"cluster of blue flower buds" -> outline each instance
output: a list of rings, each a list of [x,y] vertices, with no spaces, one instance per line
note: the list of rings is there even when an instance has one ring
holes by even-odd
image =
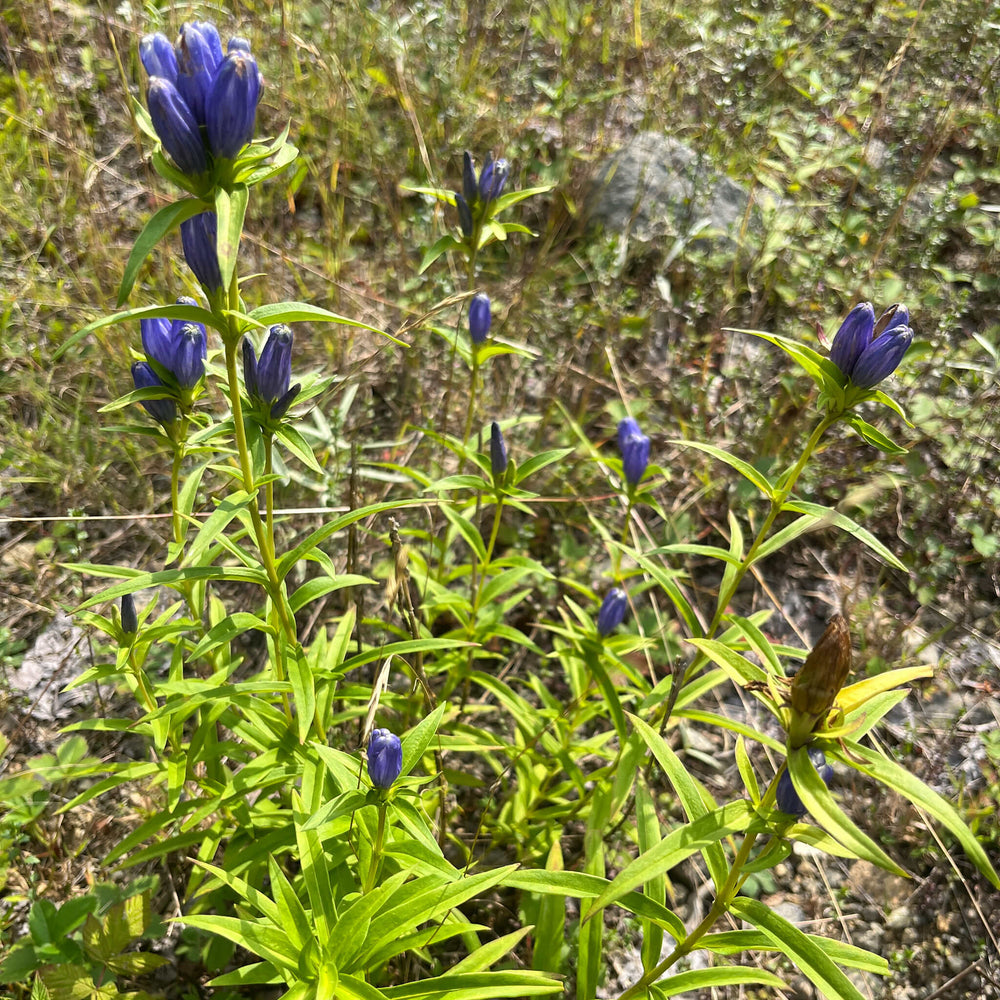
[[[856,388],[871,389],[893,372],[898,366],[913,340],[913,332],[909,326],[909,312],[903,304],[895,304],[889,307],[876,322],[875,313],[872,303],[864,302],[854,307],[843,322],[834,338],[830,352],[830,359]]]
[[[630,488],[634,489],[641,480],[647,468],[650,451],[650,439],[643,434],[636,420],[631,417],[625,417],[618,425],[617,438],[623,464],[623,474]]]
[[[188,176],[197,177],[207,172],[214,161],[234,159],[253,137],[256,113],[263,81],[247,40],[237,37],[232,38],[224,55],[218,30],[209,22],[184,23],[175,46],[161,33],[144,36],[140,45],[140,58],[150,78],[147,96],[150,118],[164,148],[181,171]]]
[[[301,388],[300,384],[291,385],[291,355],[293,340],[292,330],[286,325],[278,324],[269,328],[268,337],[258,358],[248,337],[243,339],[244,382],[248,398],[259,413],[273,420],[278,420],[284,415]]]
[[[461,231],[466,238],[472,236],[477,222],[482,223],[488,209],[502,194],[509,175],[509,165],[507,160],[503,158],[494,160],[492,153],[488,153],[484,166],[477,177],[471,154],[466,150],[463,160],[463,191],[455,194],[455,199]]]
[[[132,375],[136,389],[159,388],[170,391],[171,398],[143,400],[141,405],[162,425],[172,424],[177,417],[176,402],[180,397],[181,392],[193,389],[204,376],[207,351],[207,336],[205,326],[197,322],[151,318],[140,321],[142,343],[146,360],[132,364]],[[182,297],[177,300],[182,305],[197,305],[193,299]]]
[[[807,809],[795,789],[789,772],[786,767],[779,778],[776,793],[776,805],[780,811],[793,816],[800,817],[806,813]],[[826,762],[825,754],[817,748],[811,748],[808,752],[811,761],[825,784],[829,786],[833,776],[833,767]]]
[[[402,751],[400,738],[386,729],[374,729],[371,735],[367,750],[367,762],[369,778],[375,788],[383,791],[388,790],[400,775],[402,768]]]

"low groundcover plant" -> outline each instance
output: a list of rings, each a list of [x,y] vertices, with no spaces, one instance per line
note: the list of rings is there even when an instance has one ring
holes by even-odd
[[[797,843],[907,874],[846,812],[838,791],[851,770],[903,796],[947,829],[990,883],[1000,882],[984,851],[952,806],[868,738],[926,667],[905,667],[851,683],[851,627],[839,614],[810,653],[768,639],[766,611],[738,614],[737,590],[748,571],[822,524],[846,531],[889,565],[904,568],[886,546],[844,514],[796,494],[797,483],[827,434],[851,426],[861,447],[903,450],[858,411],[903,412],[879,386],[902,361],[912,338],[906,307],[893,305],[877,322],[871,304],[855,306],[834,338],[829,357],[785,335],[746,330],[780,347],[820,391],[807,441],[785,470],[774,477],[714,444],[684,440],[751,485],[758,498],[753,517],[731,509],[724,545],[634,537],[628,529],[635,510],[656,511],[663,474],[638,420],[626,415],[618,426],[619,455],[605,454],[581,435],[581,450],[606,472],[625,512],[620,534],[613,505],[594,525],[610,566],[598,594],[500,536],[507,520],[531,515],[535,492],[563,468],[571,448],[519,454],[517,428],[530,414],[485,414],[484,372],[520,349],[491,339],[491,299],[478,287],[480,251],[528,229],[501,217],[541,189],[517,188],[515,167],[488,153],[479,172],[465,153],[460,188],[413,188],[455,208],[450,231],[424,253],[422,274],[446,254],[466,270],[468,303],[451,329],[436,329],[469,375],[463,434],[456,436],[447,411],[423,435],[432,451],[391,469],[405,486],[389,499],[350,510],[303,535],[277,514],[275,456],[322,472],[300,422],[322,396],[331,379],[298,371],[293,346],[311,324],[355,322],[301,301],[248,305],[237,257],[251,192],[296,159],[287,135],[259,141],[254,126],[263,80],[248,44],[203,22],[182,25],[176,46],[159,33],[142,39],[139,56],[149,76],[143,127],[159,144],[152,164],[182,195],[150,217],[125,265],[118,305],[125,305],[151,248],[177,233],[203,300],[137,304],[78,331],[122,322],[141,336],[132,369],[135,389],[106,408],[142,418],[134,429],[162,446],[170,471],[171,539],[159,566],[76,565],[77,571],[111,582],[77,609],[78,619],[106,637],[105,654],[73,684],[117,681],[135,698],[135,713],[76,722],[73,731],[130,732],[144,741],[145,755],[109,761],[64,810],[136,783],[154,804],[105,862],[169,869],[181,909],[173,918],[213,943],[202,953],[220,997],[270,983],[292,1000],[523,997],[565,992],[593,1000],[605,966],[604,912],[616,906],[633,918],[643,966],[619,1000],[749,983],[780,992],[785,980],[763,963],[739,964],[743,952],[785,955],[827,998],[860,998],[844,968],[887,974],[884,958],[798,927],[742,891],[751,875],[775,867]],[[25,938],[0,965],[4,982],[34,981],[37,996],[83,996],[109,972],[127,978],[142,970],[79,949],[63,954]],[[720,803],[689,769],[671,737],[681,723],[732,732],[743,793]],[[664,601],[689,655],[658,677],[634,612],[654,595]],[[692,927],[670,907],[669,872],[695,856],[707,872],[709,909]],[[742,722],[704,708],[706,693],[731,683],[753,695],[762,713]],[[722,578],[707,607],[696,605],[681,556],[717,561]],[[374,552],[392,554],[381,580],[344,568],[359,531]],[[334,593],[340,609],[304,638],[302,612]],[[251,632],[264,640],[263,663],[249,663],[239,640]],[[498,902],[527,918],[509,929],[490,926]],[[528,636],[520,610],[531,594],[542,626]],[[711,956],[696,969],[685,961],[696,948]]]

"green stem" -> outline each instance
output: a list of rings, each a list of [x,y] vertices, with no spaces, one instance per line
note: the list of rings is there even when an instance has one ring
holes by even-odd
[[[266,530],[271,558],[275,559],[274,520],[274,498],[273,481],[269,478],[273,471],[273,435],[269,432],[264,434],[265,470],[265,475],[268,479],[265,490]]]
[[[698,943],[728,909],[743,883],[742,868],[746,864],[757,836],[756,832],[746,835],[729,871],[726,880],[706,916],[665,959],[647,973],[635,984],[620,995],[619,1000],[628,1000],[645,994],[650,986],[662,977],[664,973],[690,952],[695,949]]]
[[[783,476],[784,484],[772,499],[770,509],[750,548],[742,560],[736,572],[726,588],[720,592],[715,613],[706,634],[709,639],[714,635],[736,590],[752,564],[759,549],[766,539],[784,505],[793,491],[798,479],[819,443],[823,434],[840,416],[835,414],[827,414],[815,427],[802,453],[792,468]]]
[[[367,875],[364,890],[365,894],[371,892],[377,881],[378,871],[380,867],[384,838],[387,805],[383,800],[379,805],[377,834],[369,869]]]

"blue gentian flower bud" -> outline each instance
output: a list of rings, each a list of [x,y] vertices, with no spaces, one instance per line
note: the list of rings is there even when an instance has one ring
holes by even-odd
[[[217,252],[217,218],[214,211],[206,211],[188,219],[180,224],[182,246],[186,262],[202,286],[210,293],[221,289],[222,281]]]
[[[285,414],[301,387],[298,383],[290,387],[291,373],[291,355],[293,336],[291,329],[285,324],[276,324],[270,328],[267,340],[258,359],[248,338],[243,339],[244,377],[247,394],[252,402],[268,411],[272,419],[279,419]]]
[[[164,425],[168,425],[174,422],[177,416],[175,403],[173,399],[158,399],[144,400],[140,403],[154,419]],[[156,388],[166,387],[161,379],[147,362],[134,362],[131,368],[135,389]]]
[[[504,439],[499,425],[495,420],[491,425],[491,437],[490,444],[491,466],[492,475],[496,479],[502,476],[508,467],[508,458]]]
[[[846,377],[850,377],[859,358],[872,341],[875,323],[875,313],[871,303],[865,302],[855,306],[844,320],[834,338],[830,352],[830,359]]]
[[[650,439],[642,433],[637,422],[631,417],[626,417],[618,424],[617,439],[622,456],[624,477],[630,486],[634,487],[640,482],[647,468],[650,449]]]
[[[622,589],[617,587],[611,589],[606,595],[599,610],[597,621],[597,632],[603,637],[608,635],[623,622],[626,613],[628,609],[628,600],[626,592]]]
[[[468,203],[462,194],[456,193],[455,197],[456,201],[456,208],[458,212],[460,227],[464,236],[468,237],[472,236],[474,225],[471,210]]]
[[[147,101],[151,120],[163,146],[179,169],[188,176],[197,176],[208,170],[208,159],[198,122],[176,86],[164,77],[152,77],[147,95]]]
[[[206,102],[205,111],[209,144],[214,157],[232,159],[253,139],[256,111],[260,96],[261,80],[255,59],[248,52],[236,51],[230,53],[219,66]]]
[[[138,628],[138,622],[134,598],[132,594],[124,594],[121,600],[121,626],[124,633],[129,634],[134,634]]]
[[[182,388],[193,388],[204,376],[204,364],[207,354],[207,335],[203,324],[181,320],[170,321],[162,318],[153,318],[140,320],[143,349],[148,359],[154,361],[173,375]],[[177,300],[182,304],[196,305],[193,299],[183,298]]]
[[[369,776],[374,787],[383,790],[389,789],[399,776],[402,768],[402,751],[400,739],[387,729],[375,729],[372,733],[367,749],[368,769]]]
[[[172,45],[164,34],[158,32],[144,36],[140,43],[140,58],[149,77],[158,77],[166,79],[176,85],[178,67],[175,53]]]
[[[463,157],[463,193],[465,201],[470,208],[475,205],[478,199],[478,184],[471,154],[465,150]]]
[[[234,36],[228,41],[227,52],[231,53],[239,51],[247,54],[251,54],[251,48],[248,40],[239,36]]]
[[[206,124],[206,103],[211,90],[215,74],[222,57],[221,44],[215,27],[206,23],[185,23],[181,29],[176,48],[178,65],[177,88],[200,126]]]
[[[482,344],[487,338],[491,325],[491,305],[489,297],[484,293],[478,293],[470,300],[468,316],[470,336],[474,344]]]
[[[806,813],[806,808],[794,787],[789,772],[786,767],[779,779],[776,794],[776,806],[782,812],[793,816],[800,817]],[[833,767],[826,762],[825,754],[817,749],[810,749],[808,753],[813,764],[825,784],[829,786],[833,776]]]
[[[851,380],[857,387],[870,390],[896,369],[912,342],[913,332],[909,327],[894,325],[872,341],[859,358],[851,374]]]
[[[498,198],[502,193],[507,181],[509,173],[509,162],[502,158],[497,160],[488,160],[482,171],[479,181],[479,194],[483,204],[488,204]]]

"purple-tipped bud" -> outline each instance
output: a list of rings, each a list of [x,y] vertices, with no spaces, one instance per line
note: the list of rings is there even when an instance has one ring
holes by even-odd
[[[841,325],[831,345],[830,359],[845,376],[850,377],[859,358],[872,341],[875,323],[875,312],[870,302],[860,303],[852,309]]]
[[[200,126],[206,123],[206,103],[211,90],[216,71],[222,58],[221,43],[215,27],[206,23],[186,23],[182,26],[176,47],[178,69],[177,88]]]
[[[248,397],[255,404],[267,410],[273,419],[280,419],[286,412],[300,389],[299,383],[290,387],[291,373],[291,355],[293,335],[289,327],[278,323],[270,328],[267,340],[258,359],[248,338],[243,340],[244,379]]]
[[[494,480],[502,477],[508,467],[508,458],[504,439],[499,424],[494,421],[491,425],[490,453],[491,459],[491,469]]]
[[[628,597],[624,590],[616,587],[607,592],[599,611],[597,621],[597,631],[603,638],[608,635],[623,622],[628,608]]]
[[[794,787],[789,772],[786,767],[779,779],[776,794],[776,806],[782,812],[793,816],[800,817],[806,813],[806,808]],[[826,762],[824,753],[817,749],[810,749],[808,753],[813,764],[825,784],[829,786],[833,776],[833,767]]]
[[[141,404],[151,416],[161,424],[166,425],[173,423],[177,416],[175,403],[173,399],[158,399],[142,400]],[[165,388],[164,384],[157,374],[147,362],[134,362],[131,368],[135,389],[158,388]]]
[[[855,365],[850,380],[858,387],[864,389],[873,388],[896,369],[912,343],[913,333],[908,326],[892,326],[874,340],[865,350]]]
[[[626,417],[618,425],[617,437],[623,463],[623,472],[626,480],[631,487],[635,487],[641,480],[647,468],[650,450],[650,439],[642,433],[637,422],[631,417]]]
[[[207,211],[194,216],[180,224],[182,244],[185,260],[198,280],[206,291],[213,292],[221,288],[222,281],[217,252],[217,218],[214,211]]]
[[[232,159],[253,139],[256,111],[261,89],[261,79],[254,56],[242,51],[230,52],[217,70],[205,107],[206,123],[210,149],[216,158]]]
[[[368,768],[369,776],[374,787],[383,790],[389,789],[399,776],[402,768],[402,751],[400,738],[385,729],[375,729],[372,733],[367,750]]]
[[[149,77],[158,77],[166,79],[176,85],[178,70],[177,62],[173,47],[170,42],[164,34],[158,32],[144,36],[140,43],[140,59]]]
[[[134,634],[138,628],[138,622],[134,598],[132,594],[124,594],[121,600],[121,625],[122,629],[125,634]]]
[[[204,364],[207,353],[207,335],[203,324],[181,320],[170,321],[160,318],[140,320],[143,349],[148,360],[155,362],[174,376],[180,387],[190,389],[200,381],[204,374]],[[192,299],[183,304],[194,304]]]
[[[463,193],[467,206],[471,207],[478,201],[478,186],[473,161],[470,153],[465,151],[463,157]]]
[[[479,194],[483,204],[488,204],[499,197],[502,193],[507,181],[509,173],[509,162],[502,158],[494,161],[490,159],[484,167],[479,180]]]
[[[147,359],[155,361],[168,370],[173,356],[173,348],[171,334],[171,321],[164,318],[147,318],[140,321],[142,347]]]
[[[165,150],[184,174],[197,177],[208,169],[208,159],[198,122],[176,86],[164,77],[152,77],[147,95],[147,101],[151,120]]]
[[[484,293],[478,293],[470,300],[468,317],[470,336],[474,344],[482,344],[487,339],[491,325],[491,305],[489,297]]]
[[[456,193],[455,197],[460,226],[462,232],[465,237],[472,236],[474,225],[471,210],[468,203],[462,194]]]

